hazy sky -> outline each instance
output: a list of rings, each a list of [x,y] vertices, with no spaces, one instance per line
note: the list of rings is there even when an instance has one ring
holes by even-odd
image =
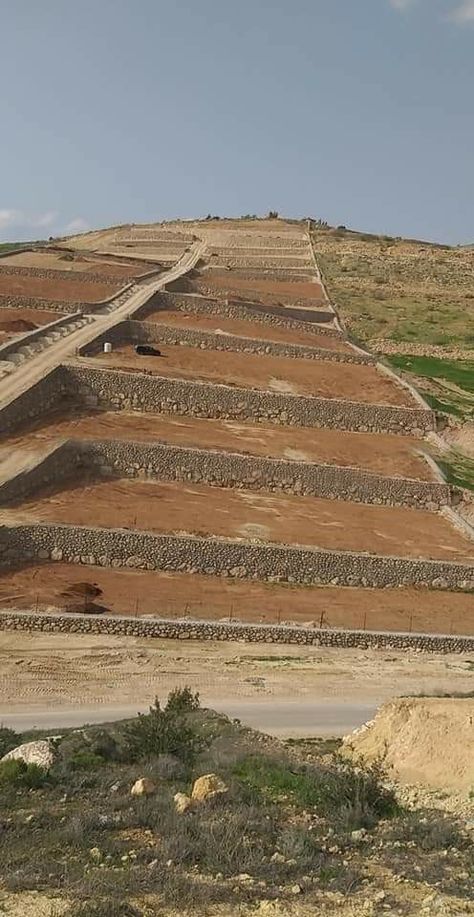
[[[121,222],[216,214],[266,213],[270,208],[290,216],[313,216],[367,230],[456,242],[474,241],[474,0],[78,0],[0,0],[0,239],[35,238],[66,231]]]

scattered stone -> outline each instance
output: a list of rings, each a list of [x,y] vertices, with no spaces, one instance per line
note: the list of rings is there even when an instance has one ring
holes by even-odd
[[[184,793],[177,792],[174,797],[175,807],[178,814],[183,814],[191,808],[193,803],[192,799]]]
[[[156,790],[156,784],[150,778],[144,777],[140,778],[135,782],[130,791],[132,796],[145,796],[152,795]]]
[[[192,799],[197,802],[202,802],[228,792],[228,787],[218,775],[214,774],[209,774],[199,777],[194,783],[192,793]]]

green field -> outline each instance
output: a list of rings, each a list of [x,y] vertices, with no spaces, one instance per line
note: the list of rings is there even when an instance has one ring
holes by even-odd
[[[395,342],[402,342],[469,347],[474,346],[474,257],[469,249],[434,246],[427,243],[328,229],[315,229],[312,237],[316,256],[324,275],[330,296],[337,306],[350,332],[359,340],[389,339]]]

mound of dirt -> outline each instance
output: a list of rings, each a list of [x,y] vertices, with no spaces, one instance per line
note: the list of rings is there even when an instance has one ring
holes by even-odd
[[[102,590],[95,584],[88,582],[78,582],[69,584],[67,588],[61,593],[62,596],[69,597],[83,596],[89,598],[94,598],[102,594]]]
[[[419,784],[438,789],[469,792],[474,788],[474,698],[443,698],[432,697],[398,699],[383,705],[374,719],[344,739],[342,752],[345,756],[368,763],[379,760],[390,776],[404,783]]]
[[[13,320],[0,322],[0,331],[6,333],[25,333],[34,330],[38,327],[34,322],[23,319]]]

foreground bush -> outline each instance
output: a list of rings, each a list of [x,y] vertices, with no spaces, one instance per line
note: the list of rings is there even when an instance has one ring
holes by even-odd
[[[33,789],[43,786],[49,780],[48,775],[45,769],[34,763],[26,764],[23,759],[12,759],[0,763],[0,786],[11,786],[19,788],[23,787]]]
[[[381,776],[376,767],[366,771],[359,770],[349,763],[344,762],[335,767],[316,766],[292,769],[290,762],[264,757],[251,756],[242,760],[235,768],[235,776],[256,795],[276,802],[284,798],[298,806],[317,808],[319,813],[337,819],[349,828],[373,826],[380,818],[393,816],[397,811],[397,805],[394,795],[381,784]]]
[[[193,729],[187,722],[181,711],[183,704],[183,699],[177,696],[178,692],[174,692],[170,705],[162,709],[158,700],[149,709],[149,714],[139,714],[136,720],[125,727],[124,734],[127,759],[132,762],[159,755],[173,755],[186,764],[192,764],[202,747],[202,741]],[[188,702],[185,697],[184,706]]]
[[[0,726],[0,758],[16,747],[21,744],[22,741],[21,736],[14,731],[6,727]]]

